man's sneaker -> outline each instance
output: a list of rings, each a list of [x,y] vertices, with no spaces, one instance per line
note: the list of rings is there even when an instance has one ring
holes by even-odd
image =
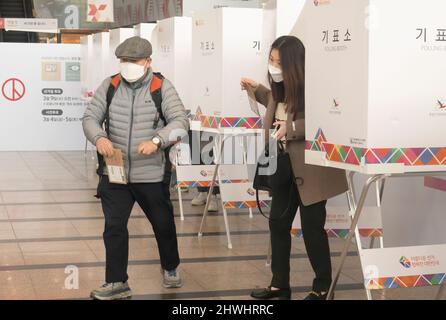
[[[217,197],[216,195],[212,195],[210,201],[208,208],[208,211],[211,212],[218,212],[218,206]]]
[[[132,293],[130,288],[127,282],[123,283],[124,282],[119,282],[115,283],[107,283],[96,289],[91,292],[90,297],[97,300],[113,300],[126,299],[131,297]]]
[[[163,286],[166,288],[181,288],[182,286],[182,281],[178,271],[176,269],[172,271],[169,271],[163,270]]]
[[[201,206],[206,204],[206,202],[208,194],[207,192],[199,192],[192,200],[191,202],[192,206]]]

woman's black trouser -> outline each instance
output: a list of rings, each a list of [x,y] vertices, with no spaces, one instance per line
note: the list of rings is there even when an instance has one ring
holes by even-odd
[[[271,220],[269,224],[270,228],[272,249],[272,265],[271,265],[273,277],[270,285],[277,288],[286,289],[290,287],[290,272],[291,230],[293,221],[295,217],[297,209],[300,207],[301,223],[304,241],[308,256],[313,269],[315,273],[315,278],[313,281],[313,290],[319,292],[328,291],[332,280],[331,276],[332,272],[328,237],[324,228],[326,217],[326,200],[306,207],[302,204],[298,190],[293,180],[289,185],[285,185],[278,190],[274,190],[272,194]]]

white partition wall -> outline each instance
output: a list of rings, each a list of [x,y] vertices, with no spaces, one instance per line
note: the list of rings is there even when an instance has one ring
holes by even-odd
[[[140,23],[142,24],[135,25],[134,28],[134,35],[137,36],[144,38],[150,41],[151,43],[153,40],[153,32],[156,26],[156,23]]]
[[[156,40],[155,33],[154,31],[156,27],[156,23],[140,23],[142,24],[135,25],[133,29],[134,31],[134,35],[143,38],[147,40],[152,44],[152,48],[156,49],[157,45],[156,44]],[[157,70],[156,61],[152,61],[152,68]]]
[[[193,85],[196,73],[192,73],[191,63],[192,35],[192,19],[187,17],[173,17],[158,22],[156,27],[153,32],[152,38],[155,37],[153,49],[153,67],[154,71],[160,72],[169,80],[173,83],[179,94],[186,108],[190,110],[190,99],[192,91],[194,90]]]
[[[109,37],[110,35],[109,42],[109,64],[107,70],[106,68],[107,73],[111,75],[119,73],[119,59],[116,58],[115,51],[118,46],[127,39],[134,36],[134,32],[132,28],[120,28],[116,29],[109,30]]]
[[[235,8],[223,8],[196,14],[193,18],[193,49],[194,91],[192,112],[198,109],[204,114],[201,118],[203,127],[236,127],[261,128],[261,120],[255,113],[251,111],[246,93],[240,89],[240,77],[248,77],[261,81],[266,80],[267,60],[261,49],[263,13],[261,9]]]
[[[183,15],[192,17],[196,13],[224,7],[251,8],[262,8],[262,0],[183,0]]]
[[[285,35],[289,35],[294,27],[306,1],[304,0],[270,0],[264,4],[264,29],[267,34],[271,35],[275,38]],[[264,44],[268,46],[269,42]]]
[[[101,32],[93,35],[93,57],[91,66],[92,78],[92,85],[93,91],[97,89],[105,78],[113,75],[108,71],[109,61],[109,32]]]
[[[263,28],[262,51],[266,58],[268,58],[272,43],[279,37],[289,35],[293,29],[299,17],[305,3],[305,0],[270,0],[264,4],[263,17]]]
[[[93,68],[92,64],[93,52],[93,35],[88,35],[86,36],[82,36],[80,40],[81,48],[81,94],[82,98],[87,99],[91,98],[93,94],[92,81],[92,74],[91,69]]]
[[[441,0],[414,1],[394,0],[332,0],[328,1],[307,2],[293,33],[302,39],[307,49],[306,82],[306,133],[307,143],[306,162],[313,164],[334,166],[367,173],[397,173],[413,171],[446,171],[446,95],[443,78],[446,73],[445,52],[446,34],[443,30],[446,2]]]

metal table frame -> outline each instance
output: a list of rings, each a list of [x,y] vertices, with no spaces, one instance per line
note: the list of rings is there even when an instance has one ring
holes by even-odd
[[[242,137],[245,135],[241,132],[226,132],[224,133],[218,133],[216,136],[214,152],[215,156],[214,159],[215,167],[212,180],[210,184],[206,204],[203,212],[203,216],[198,234],[198,237],[202,237],[206,218],[207,217],[210,200],[217,180],[220,186],[222,183],[219,173],[219,169],[222,163],[222,157],[225,141],[230,138],[237,137]],[[228,244],[228,248],[231,249],[233,248],[230,231],[228,217],[226,208],[222,205],[223,214],[226,233]],[[246,147],[243,143],[244,156],[243,157],[245,164],[247,163],[247,154]],[[252,208],[249,208],[249,217],[253,218]],[[247,134],[257,133],[255,130],[244,133]]]
[[[352,238],[356,235],[357,240],[358,250],[361,250],[361,246],[360,237],[358,231],[358,222],[364,207],[366,199],[372,184],[376,182],[381,182],[380,192],[379,193],[380,199],[382,199],[384,192],[385,181],[389,178],[401,178],[418,177],[433,176],[446,175],[446,172],[412,172],[397,174],[376,174],[369,177],[363,188],[358,202],[356,201],[355,188],[353,178],[356,172],[349,172],[347,176],[348,178],[349,190],[347,194],[349,205],[354,214],[347,238],[346,238],[345,243],[340,260],[340,264],[336,272],[329,290],[327,299],[332,300],[334,297],[334,292],[346,259]],[[437,295],[437,299],[440,298],[444,290],[444,286],[441,286]],[[367,290],[368,299],[371,300],[371,295],[370,290]]]

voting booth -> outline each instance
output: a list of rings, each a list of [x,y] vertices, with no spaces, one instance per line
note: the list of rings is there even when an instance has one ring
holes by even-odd
[[[232,247],[226,210],[246,208],[253,218],[252,210],[255,206],[255,194],[252,189],[252,181],[234,182],[236,180],[246,180],[248,175],[247,162],[248,146],[255,146],[246,142],[249,135],[254,135],[263,131],[261,117],[252,110],[246,91],[242,91],[240,87],[240,78],[245,77],[261,80],[266,79],[268,61],[261,48],[263,13],[262,9],[234,8],[219,8],[200,12],[194,12],[192,20],[192,59],[193,81],[189,81],[189,87],[193,95],[190,109],[193,116],[191,123],[191,130],[215,134],[215,145],[214,150],[215,160],[208,184],[210,188],[201,226],[199,236],[203,235],[203,226],[207,213],[209,200],[214,185],[219,185],[220,189],[223,212],[228,240],[228,249]],[[222,165],[227,163],[223,161],[223,155],[236,154],[237,150],[241,150],[241,165],[233,164],[230,167],[234,175],[232,181],[221,183],[225,178],[221,171]],[[200,183],[202,179],[198,174],[194,174],[193,166],[177,166],[178,177],[184,176],[186,172],[190,173],[189,180]],[[269,205],[262,194],[262,205]],[[232,143],[234,137],[238,140],[234,149]]]
[[[109,31],[109,54],[108,52],[109,65],[107,71],[110,76],[116,74],[120,72],[119,65],[119,59],[116,58],[115,51],[118,46],[127,39],[134,36],[134,30],[131,28],[119,28],[117,29],[113,29]]]
[[[156,38],[155,33],[154,31],[156,27],[156,23],[140,23],[142,24],[135,25],[133,29],[134,29],[134,35],[143,38],[147,40],[152,44],[152,48],[156,48],[157,47],[156,42]],[[156,63],[157,62],[152,60],[152,69],[156,70],[157,68]]]
[[[101,32],[92,35],[93,39],[93,57],[91,61],[91,67],[88,71],[92,73],[92,86],[94,92],[97,89],[105,78],[110,77],[112,73],[109,68],[109,32]]]
[[[179,94],[184,104],[186,109],[190,109],[190,100],[191,94],[194,89],[193,84],[196,74],[192,72],[191,64],[192,34],[192,20],[188,17],[174,17],[159,21],[152,34],[155,39],[153,46],[153,53],[154,71],[162,73],[166,78],[172,82]]]
[[[275,39],[281,36],[289,35],[294,27],[305,3],[305,0],[270,0],[264,4],[263,11],[263,29],[262,50],[264,50],[266,55],[269,55],[270,48]]]
[[[329,1],[308,1],[293,33],[303,41],[306,47],[306,132],[307,144],[306,161],[312,164],[333,166],[366,173],[397,173],[419,171],[446,171],[446,127],[444,123],[446,115],[446,94],[443,80],[446,69],[444,61],[446,33],[442,28],[442,13],[446,8],[446,2],[439,0],[420,1],[348,0],[333,0]]]
[[[366,289],[403,288],[445,284],[446,264],[446,244],[425,246],[362,249],[358,224],[370,187],[376,183],[380,184],[378,195],[381,200],[386,179],[394,177],[410,177],[444,173],[446,169],[446,125],[446,95],[443,78],[445,73],[446,33],[442,11],[446,11],[446,2],[439,0],[410,1],[398,0],[321,0],[307,1],[292,34],[300,38],[306,47],[306,163],[349,170],[348,180],[350,185],[348,196],[352,220],[345,247],[329,295],[331,297],[343,266],[351,240],[356,235]],[[355,171],[370,175],[357,200],[353,182]]]
[[[134,35],[145,39],[151,42],[153,46],[152,40],[153,41],[154,40],[153,33],[154,30],[156,26],[156,23],[140,23],[142,24],[135,25],[134,28]]]
[[[193,165],[177,167],[178,190],[182,187],[211,187],[214,183],[219,186],[220,190],[223,215],[228,245],[228,249],[232,249],[232,243],[227,210],[236,209],[250,209],[257,208],[256,193],[249,178],[248,170],[246,164],[230,165]],[[271,199],[268,192],[259,192],[259,202],[262,207],[270,207]],[[199,236],[203,235],[205,220],[207,212],[203,216],[199,232]],[[184,219],[181,193],[180,191],[179,196],[180,213],[183,221]]]
[[[81,51],[81,66],[80,70],[81,76],[81,97],[87,100],[92,97],[95,89],[92,85],[93,81],[93,76],[91,70],[93,67],[92,61],[93,59],[93,37],[94,36],[90,35],[80,37]]]
[[[263,13],[261,9],[237,8],[221,8],[201,13],[196,13],[193,17],[193,43],[192,56],[194,75],[192,112],[200,111],[201,126],[205,128],[237,128],[258,129],[262,127],[262,122],[260,117],[250,110],[247,94],[240,89],[240,77],[247,77],[260,80],[266,79],[267,69],[267,60],[261,49]]]

